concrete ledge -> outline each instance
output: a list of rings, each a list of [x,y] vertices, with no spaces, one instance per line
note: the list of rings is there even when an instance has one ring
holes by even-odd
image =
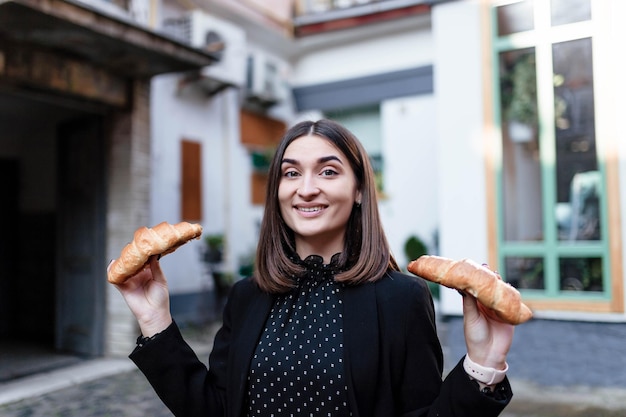
[[[78,364],[51,371],[29,376],[5,383],[0,384],[0,405],[16,402],[28,398],[49,393],[54,391],[123,372],[127,372],[136,369],[135,365],[128,359],[111,359],[105,358],[91,360]]]

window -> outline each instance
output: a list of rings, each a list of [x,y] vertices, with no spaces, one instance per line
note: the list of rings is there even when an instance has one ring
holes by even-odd
[[[499,124],[501,128],[500,163],[497,174],[498,216],[498,248],[504,279],[520,289],[529,299],[588,301],[596,302],[597,310],[610,311],[609,303],[601,303],[611,299],[609,243],[606,223],[605,162],[597,150],[594,77],[594,27],[591,23],[593,0],[554,0],[538,1],[524,0],[501,2],[493,8],[494,58]]]

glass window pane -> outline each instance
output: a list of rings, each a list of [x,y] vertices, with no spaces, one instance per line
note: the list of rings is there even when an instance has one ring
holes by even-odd
[[[602,277],[603,273],[602,268],[602,259],[598,257],[592,257],[588,258],[560,258],[559,262],[560,270],[560,291],[589,291],[600,292],[604,290]]]
[[[589,38],[553,44],[555,115],[557,195],[557,218],[559,240],[601,240],[600,227],[600,210],[601,176],[598,170],[595,135],[594,94],[592,48],[591,40]]]
[[[535,53],[534,48],[504,52],[500,54],[500,75],[502,119],[501,123],[502,129],[502,200],[504,226],[503,233],[504,239],[510,241],[538,241],[543,239],[542,189],[538,134]]]
[[[591,20],[591,0],[551,0],[551,14],[552,26],[553,26]]]
[[[508,35],[514,33],[531,30],[534,28],[533,11],[533,0],[524,0],[497,7],[496,10],[497,14],[498,36]]]
[[[544,289],[544,271],[543,258],[506,257],[505,262],[505,279],[513,286],[520,289]]]

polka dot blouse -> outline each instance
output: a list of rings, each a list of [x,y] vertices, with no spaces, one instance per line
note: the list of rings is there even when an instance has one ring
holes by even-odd
[[[350,416],[347,401],[347,388],[344,376],[342,320],[341,284],[335,282],[333,278],[337,270],[335,266],[338,255],[334,256],[330,264],[324,265],[321,257],[314,255],[296,261],[306,266],[306,274],[296,279],[297,287],[285,294],[277,297],[252,359],[248,381],[248,417],[259,417],[305,416],[312,417],[331,416],[335,417]]]

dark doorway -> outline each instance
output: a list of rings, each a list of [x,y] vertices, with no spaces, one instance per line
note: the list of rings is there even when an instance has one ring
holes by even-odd
[[[0,163],[0,192],[3,197],[3,201],[0,205],[0,238],[0,263],[4,271],[0,276],[0,317],[12,318],[17,316],[18,303],[15,297],[18,277],[18,247],[16,240],[18,233],[18,204],[19,182],[19,163],[17,159],[1,158]],[[5,340],[15,331],[16,323],[13,319],[0,320],[0,340]]]
[[[104,266],[104,161],[102,126],[103,117],[77,108],[54,104],[55,100],[37,100],[25,96],[0,93],[0,169],[0,183],[2,199],[0,206],[0,265],[3,271],[0,275],[0,382],[69,365],[88,357],[99,356],[103,352]]]
[[[58,200],[57,247],[56,330],[55,345],[57,349],[87,356],[96,356],[103,354],[103,335],[105,279],[104,251],[105,209],[104,146],[101,117],[89,116],[60,124],[58,131]]]

